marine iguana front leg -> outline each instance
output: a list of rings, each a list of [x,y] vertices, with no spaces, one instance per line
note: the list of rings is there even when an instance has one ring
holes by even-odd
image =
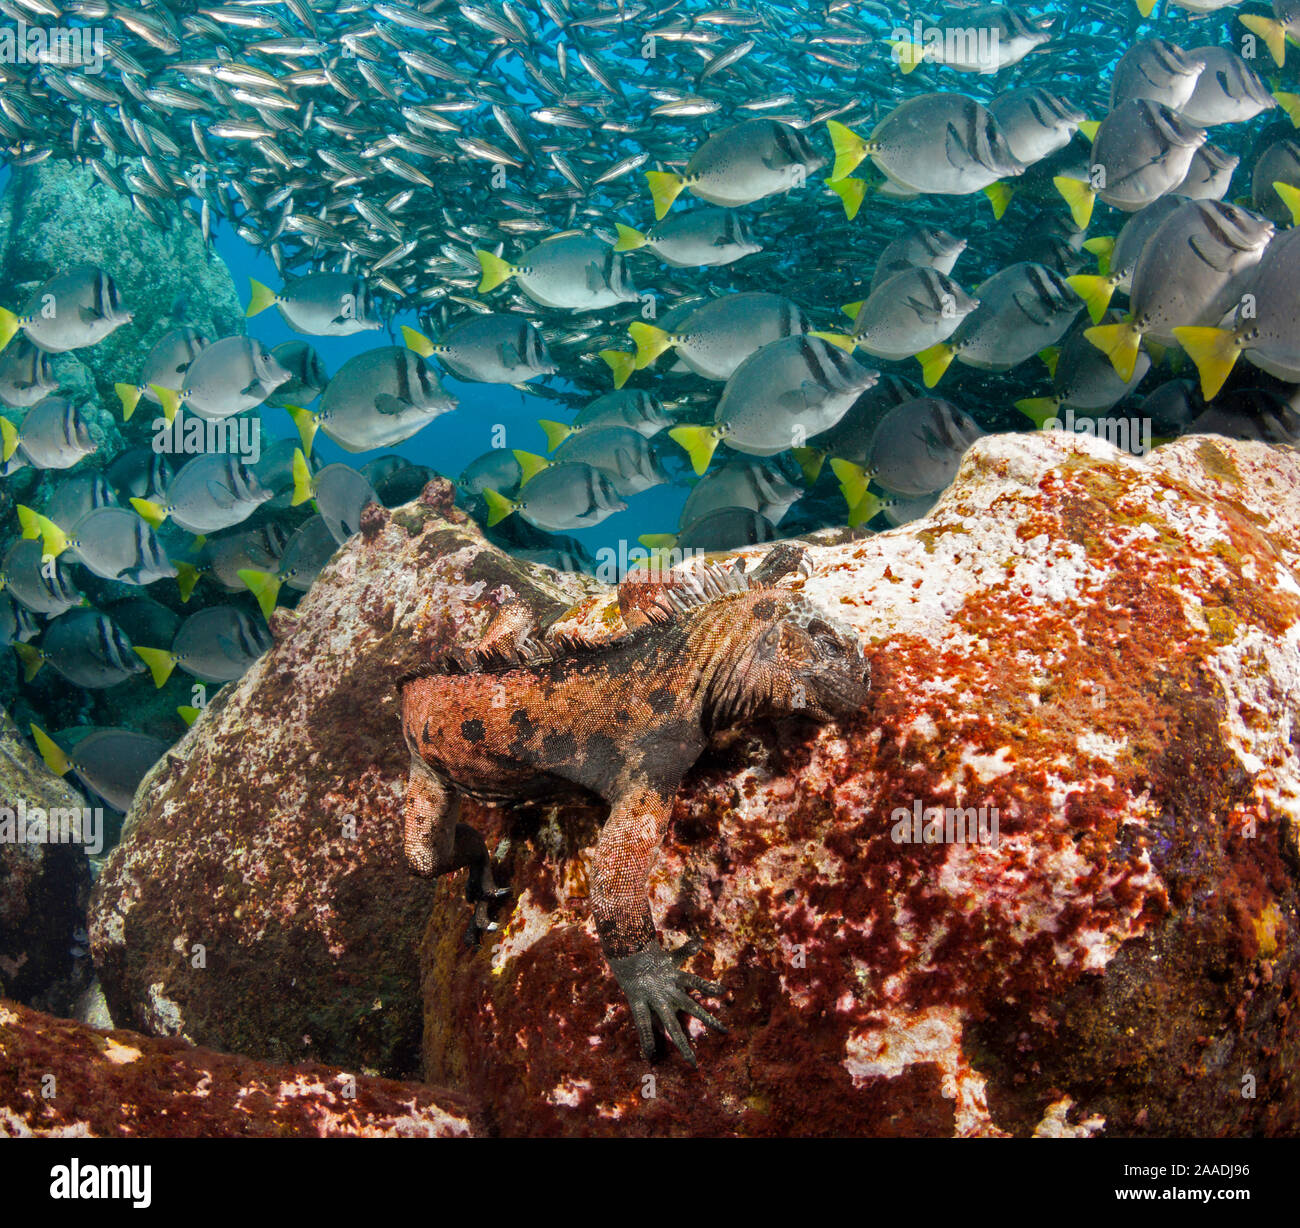
[[[457,821],[461,796],[418,758],[413,755],[404,806],[404,849],[408,863],[414,872],[426,878],[454,872],[461,867],[469,867],[466,889],[466,900],[474,905],[474,912],[465,935],[466,944],[478,945],[482,932],[496,930],[499,926],[488,917],[490,904],[509,895],[509,889],[496,886],[494,881],[487,848],[481,835],[471,826]]]
[[[722,1033],[727,1029],[686,991],[693,990],[710,997],[721,997],[723,986],[690,973],[680,966],[699,946],[691,941],[671,954],[659,946],[648,904],[648,878],[670,817],[675,790],[643,784],[626,789],[615,801],[597,844],[592,899],[595,922],[607,962],[627,998],[643,1056],[651,1061],[655,1048],[653,1021],[656,1016],[667,1035],[690,1065],[696,1065],[696,1057],[676,1016],[682,1010]]]

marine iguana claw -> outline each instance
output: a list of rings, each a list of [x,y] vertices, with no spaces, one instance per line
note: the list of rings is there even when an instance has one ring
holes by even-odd
[[[666,1034],[684,1058],[694,1067],[698,1061],[676,1016],[680,1010],[725,1035],[728,1030],[720,1021],[690,996],[689,989],[714,998],[722,997],[723,986],[681,969],[680,965],[700,948],[699,940],[690,940],[675,952],[667,952],[654,941],[633,954],[609,960],[610,967],[628,1000],[642,1053],[647,1061],[653,1060],[655,1051],[653,1020],[658,1019]]]

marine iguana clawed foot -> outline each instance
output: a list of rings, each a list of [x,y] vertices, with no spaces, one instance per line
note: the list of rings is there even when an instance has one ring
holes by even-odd
[[[657,1017],[667,1036],[690,1064],[696,1066],[697,1060],[677,1017],[677,1012],[683,1011],[723,1034],[728,1031],[723,1024],[690,996],[687,989],[714,998],[722,997],[723,986],[684,970],[681,965],[700,948],[699,940],[690,940],[675,952],[667,952],[654,941],[629,956],[608,959],[609,965],[628,1000],[642,1053],[646,1060],[653,1060],[655,1049],[653,1019]]]
[[[458,823],[456,830],[456,853],[462,864],[468,864],[469,870],[466,882],[466,900],[475,908],[464,935],[465,946],[479,947],[483,933],[497,930],[500,924],[491,918],[492,906],[511,895],[510,888],[497,886],[494,879],[489,855],[482,837],[474,828]]]

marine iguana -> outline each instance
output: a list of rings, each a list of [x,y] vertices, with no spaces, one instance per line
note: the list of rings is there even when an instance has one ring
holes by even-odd
[[[855,634],[834,624],[802,595],[773,586],[802,562],[802,549],[783,545],[752,574],[710,566],[662,585],[626,580],[619,594],[629,633],[601,646],[571,639],[542,644],[518,606],[504,607],[473,658],[444,660],[403,682],[401,719],[412,760],[404,810],[405,855],[413,871],[428,878],[468,867],[467,899],[476,906],[466,940],[496,927],[488,918],[489,905],[510,893],[494,883],[485,842],[473,828],[457,821],[461,794],[490,803],[516,802],[585,788],[606,800],[611,810],[597,842],[591,902],[603,954],[628,1000],[643,1056],[654,1054],[653,1016],[692,1066],[696,1059],[676,1016],[682,1010],[721,1032],[726,1028],[687,991],[718,998],[722,987],[682,969],[695,944],[668,953],[659,944],[647,901],[648,878],[681,782],[714,733],[762,717],[799,713],[824,722],[860,709],[870,686],[869,671]]]

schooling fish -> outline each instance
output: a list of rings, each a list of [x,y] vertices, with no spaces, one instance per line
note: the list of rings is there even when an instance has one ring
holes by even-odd
[[[435,343],[414,329],[403,326],[403,336],[409,348],[424,358],[437,357],[454,376],[466,381],[502,384],[522,384],[540,376],[554,373],[557,369],[540,334],[527,320],[513,314],[488,313],[472,316],[453,326]]]
[[[309,453],[317,428],[346,451],[356,453],[394,446],[410,438],[438,416],[457,408],[458,400],[444,389],[424,359],[406,347],[393,346],[370,349],[347,360],[331,380],[316,411],[294,406],[288,410],[299,430],[305,452]]]
[[[220,420],[256,407],[290,378],[290,372],[280,365],[260,341],[246,336],[234,336],[221,339],[203,348],[186,370],[183,383],[179,391],[159,385],[154,389],[162,405],[167,422],[171,422],[182,404],[191,412],[204,419]]]
[[[182,529],[199,536],[239,525],[273,495],[260,484],[255,471],[236,456],[224,453],[211,453],[194,458],[176,474],[160,502],[136,497],[130,500],[132,506],[156,530],[169,518]]]
[[[60,352],[93,346],[134,317],[124,306],[113,278],[101,269],[87,265],[56,276],[41,284],[30,296],[19,314],[0,307],[0,349],[4,349],[20,328],[30,341],[45,351]]]
[[[164,685],[177,665],[194,677],[206,682],[223,683],[239,679],[255,661],[272,647],[272,641],[264,625],[258,623],[244,611],[234,606],[211,606],[189,617],[181,625],[169,650],[139,646],[133,650],[149,668],[157,689]]]
[[[56,735],[58,743],[33,723],[31,727],[35,742],[48,768],[60,777],[71,771],[88,790],[102,798],[115,810],[124,813],[129,810],[136,791],[147,773],[168,750],[168,742],[129,730],[113,728],[108,729],[82,728],[63,731]],[[69,747],[66,752],[59,743]]]
[[[711,206],[680,212],[656,224],[644,233],[620,223],[616,224],[619,238],[613,249],[619,252],[647,249],[669,266],[684,268],[724,266],[764,250],[750,235],[743,219],[733,209]]]
[[[524,481],[528,482],[536,471],[547,464],[576,462],[591,465],[605,473],[618,494],[626,498],[667,482],[668,477],[658,456],[644,436],[628,427],[612,426],[586,429],[571,435],[561,443],[549,461],[523,453],[516,453],[523,467]],[[525,464],[524,456],[530,456],[530,461]]]
[[[1203,59],[1161,39],[1152,39],[1136,43],[1119,60],[1111,80],[1110,111],[1129,101],[1142,100],[1158,103],[1175,111],[1180,110],[1190,98],[1206,65]]]
[[[1279,104],[1260,78],[1240,55],[1229,49],[1215,46],[1193,48],[1189,55],[1206,63],[1190,98],[1180,109],[1181,116],[1188,123],[1201,128],[1247,122],[1267,110],[1274,108]]]
[[[149,524],[136,512],[117,507],[106,507],[90,512],[68,534],[43,515],[37,518],[46,555],[57,558],[66,551],[72,560],[80,563],[100,578],[138,585],[146,585],[157,580],[176,577],[178,572]]]
[[[516,512],[532,526],[548,532],[562,532],[594,526],[627,506],[620,498],[607,474],[591,465],[571,462],[549,466],[521,486],[517,496],[511,499],[489,488],[482,492],[489,508],[488,525],[492,527]]]
[[[310,472],[304,452],[300,450],[295,454],[293,507],[314,499],[315,506],[338,545],[343,544],[360,529],[361,515],[366,505],[381,502],[370,484],[362,474],[345,463],[327,465],[314,475]]]
[[[61,481],[48,500],[45,510],[46,516],[65,530],[69,529],[88,513],[100,507],[117,505],[117,499],[112,487],[103,473],[93,472],[74,475]]]
[[[257,600],[265,618],[269,619],[275,607],[280,587],[285,586],[299,592],[308,591],[323,568],[338,549],[339,543],[334,532],[322,515],[312,516],[299,527],[290,538],[274,572],[255,569],[240,569],[238,576]]]
[[[878,259],[868,293],[872,294],[886,281],[898,274],[913,268],[928,267],[946,276],[951,275],[958,260],[968,245],[966,240],[957,238],[944,230],[934,230],[923,226],[913,225],[888,244]],[[849,314],[856,315],[856,311],[845,307]]]
[[[813,324],[798,305],[782,296],[758,292],[729,295],[713,300],[694,310],[673,331],[639,321],[628,326],[636,347],[636,368],[642,369],[650,365],[662,354],[670,349],[694,373],[712,381],[728,381],[743,362],[772,341],[810,333]]]
[[[954,281],[932,268],[917,268],[904,271],[884,282],[866,301],[857,312],[850,342],[875,357],[887,360],[902,361],[947,340],[980,305]]]
[[[35,469],[54,470],[70,468],[96,449],[87,425],[78,408],[62,397],[48,397],[28,410],[21,427],[16,429],[7,419],[0,418],[0,439],[4,439],[0,457],[7,461],[20,447],[25,460]]]
[[[50,355],[22,336],[0,353],[0,400],[10,407],[23,408],[34,405],[53,393],[58,386],[58,381],[54,374]]]
[[[513,278],[528,298],[543,307],[579,311],[594,311],[637,300],[637,292],[627,275],[623,256],[598,236],[581,233],[567,233],[551,237],[527,251],[513,265],[493,253],[481,250],[475,253],[484,272],[477,291],[484,295]]]
[[[324,363],[316,349],[307,342],[289,341],[272,348],[271,355],[278,364],[290,373],[290,377],[266,397],[265,404],[283,409],[290,405],[308,405],[323,393],[330,381]]]
[[[210,343],[210,339],[198,329],[186,326],[169,331],[154,344],[143,365],[140,385],[119,383],[114,386],[122,405],[124,421],[129,421],[141,399],[154,403],[161,403],[155,388],[182,389],[189,368],[197,357]]]
[[[779,524],[787,511],[805,492],[771,462],[750,457],[738,457],[706,474],[692,489],[681,512],[679,523],[683,529],[711,513],[728,508],[747,508],[756,512],[773,524]]]
[[[729,448],[752,455],[769,456],[806,444],[809,438],[835,425],[860,395],[875,384],[880,376],[830,343],[813,336],[793,336],[767,344],[743,362],[727,382],[711,426],[682,426],[668,432],[688,453],[697,474],[703,475],[718,444],[725,441]]]
[[[58,560],[51,566],[43,560],[43,545],[38,539],[23,537],[10,547],[0,565],[0,581],[20,604],[33,613],[52,618],[86,602],[86,598],[73,583],[69,569]],[[37,523],[32,512],[32,524]]]
[[[377,330],[383,327],[377,304],[363,278],[341,273],[318,272],[291,279],[279,293],[250,277],[251,295],[246,317],[254,317],[274,305],[287,325],[299,333],[324,336],[348,336],[362,331]]]
[[[134,655],[130,641],[111,619],[97,610],[70,610],[49,622],[39,648],[27,644],[14,646],[25,666],[25,680],[30,682],[44,665],[48,664],[65,679],[75,685],[89,690],[104,689],[118,684],[143,668]]]
[[[1003,133],[988,109],[975,100],[956,93],[930,93],[905,101],[890,112],[866,140],[836,121],[827,124],[837,156],[831,179],[844,180],[867,155],[893,181],[915,192],[948,195],[963,195],[978,192],[1003,179],[1021,175],[1026,167],[1014,157]]]
[[[768,118],[748,119],[713,134],[695,151],[682,173],[646,172],[646,178],[654,201],[656,217],[663,219],[683,189],[706,202],[730,208],[746,205],[805,184],[808,176],[823,167],[827,160],[813,150],[801,133],[783,122]]]
[[[550,420],[538,420],[546,435],[549,448],[553,450],[570,435],[578,431],[607,426],[622,426],[632,428],[649,439],[671,424],[672,420],[664,411],[659,401],[650,393],[642,390],[622,389],[601,396],[589,403],[569,425]],[[493,484],[493,488],[504,490],[506,486]]]

